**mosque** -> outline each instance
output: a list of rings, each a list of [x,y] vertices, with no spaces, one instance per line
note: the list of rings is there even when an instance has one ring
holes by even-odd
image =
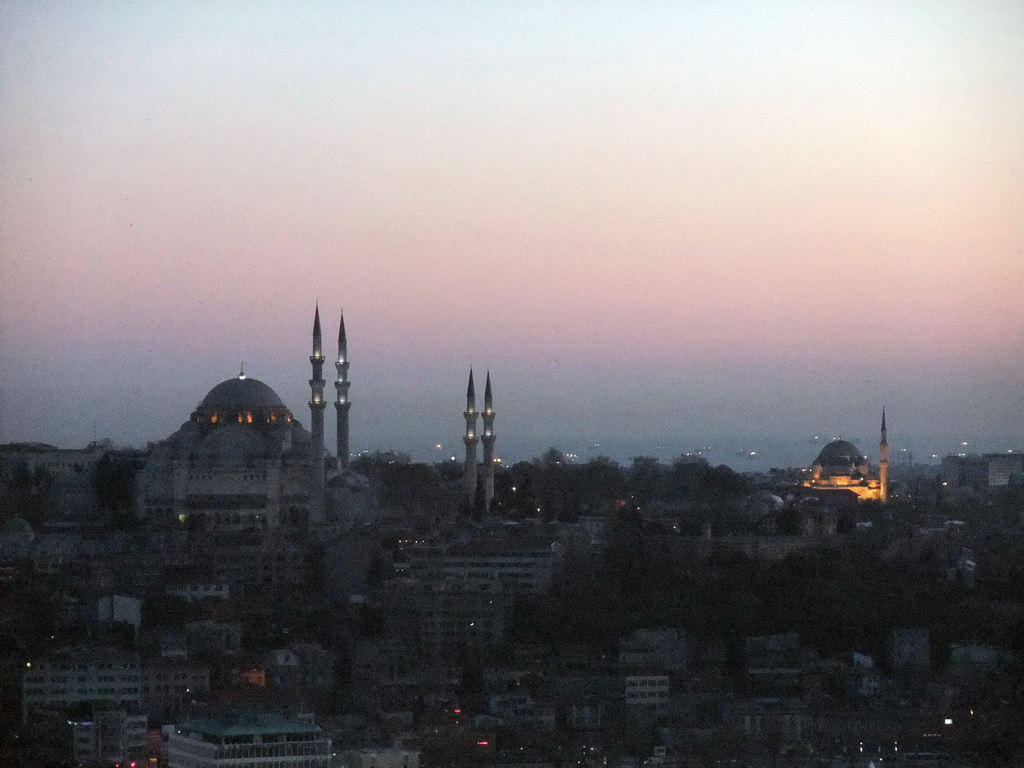
[[[313,322],[310,391],[310,430],[305,429],[272,388],[242,372],[214,386],[177,431],[154,446],[138,481],[137,510],[145,519],[170,523],[192,520],[210,531],[301,530],[343,520],[351,511],[353,491],[365,490],[367,481],[350,468],[349,429],[349,365],[344,316],[340,318],[335,365],[336,457],[325,451],[324,413],[326,409],[323,347],[319,310],[317,306]],[[472,501],[478,485],[476,419],[483,416],[484,469],[482,482],[487,509],[494,494],[494,415],[489,372],[486,383],[484,411],[477,414],[471,369],[467,398],[463,491]]]
[[[324,356],[318,306],[314,315],[309,431],[305,429],[272,388],[244,372],[213,387],[186,421],[174,434],[154,446],[139,479],[137,504],[141,515],[150,520],[183,522],[194,517],[208,530],[230,531],[301,528],[326,522],[336,506],[331,489],[355,485],[360,481],[349,469],[349,366],[343,314],[339,326],[336,370],[337,458],[330,456],[324,446],[325,381],[323,377]]]
[[[802,486],[819,491],[845,491],[853,493],[862,500],[888,501],[888,444],[885,412],[883,408],[879,449],[879,464],[877,473],[872,472],[866,455],[862,454],[854,444],[842,439],[833,440],[823,447],[811,466],[809,479],[802,482]]]

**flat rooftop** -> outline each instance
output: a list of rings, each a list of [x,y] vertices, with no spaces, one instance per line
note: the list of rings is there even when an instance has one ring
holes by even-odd
[[[228,736],[278,734],[316,733],[322,729],[314,723],[308,722],[296,716],[273,712],[249,711],[241,711],[233,710],[214,715],[187,721],[180,724],[178,728],[184,731],[198,732],[210,736]]]

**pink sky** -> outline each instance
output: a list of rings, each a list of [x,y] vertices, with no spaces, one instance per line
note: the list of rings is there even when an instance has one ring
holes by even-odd
[[[352,345],[353,447],[410,449],[458,441],[460,398],[469,364],[495,371],[499,434],[529,454],[617,435],[639,443],[838,433],[873,436],[882,403],[890,408],[894,437],[921,451],[949,449],[967,437],[983,451],[1024,445],[1024,7],[1015,2],[663,3],[370,3],[14,2],[0,7],[0,152],[5,176],[0,195],[0,441],[35,440],[78,446],[97,436],[137,444],[169,435],[213,384],[236,373],[241,358],[305,420],[311,307],[319,299],[328,327],[344,305]]]

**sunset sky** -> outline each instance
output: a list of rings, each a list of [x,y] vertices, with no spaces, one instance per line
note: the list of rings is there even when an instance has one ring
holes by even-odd
[[[331,341],[343,307],[350,341],[353,449],[400,449],[422,459],[459,451],[467,371],[493,371],[498,455],[527,459],[549,447],[630,456],[709,446],[721,460],[783,439],[802,445],[813,437],[847,436],[875,458],[879,413],[886,406],[892,442],[923,458],[968,444],[973,451],[1024,448],[1024,4],[1013,0],[792,2],[246,2],[6,0],[0,11],[0,442],[40,441],[73,448],[98,437],[138,446],[171,434],[215,383],[245,371],[273,387],[308,426],[310,330],[317,300]]]

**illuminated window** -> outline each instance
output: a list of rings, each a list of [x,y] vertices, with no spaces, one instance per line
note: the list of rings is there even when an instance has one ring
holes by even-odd
[[[215,412],[211,417],[211,423],[217,423],[218,420],[218,416]]]
[[[252,423],[253,421],[253,416],[251,412],[247,412],[246,417],[247,424],[248,423]]]

